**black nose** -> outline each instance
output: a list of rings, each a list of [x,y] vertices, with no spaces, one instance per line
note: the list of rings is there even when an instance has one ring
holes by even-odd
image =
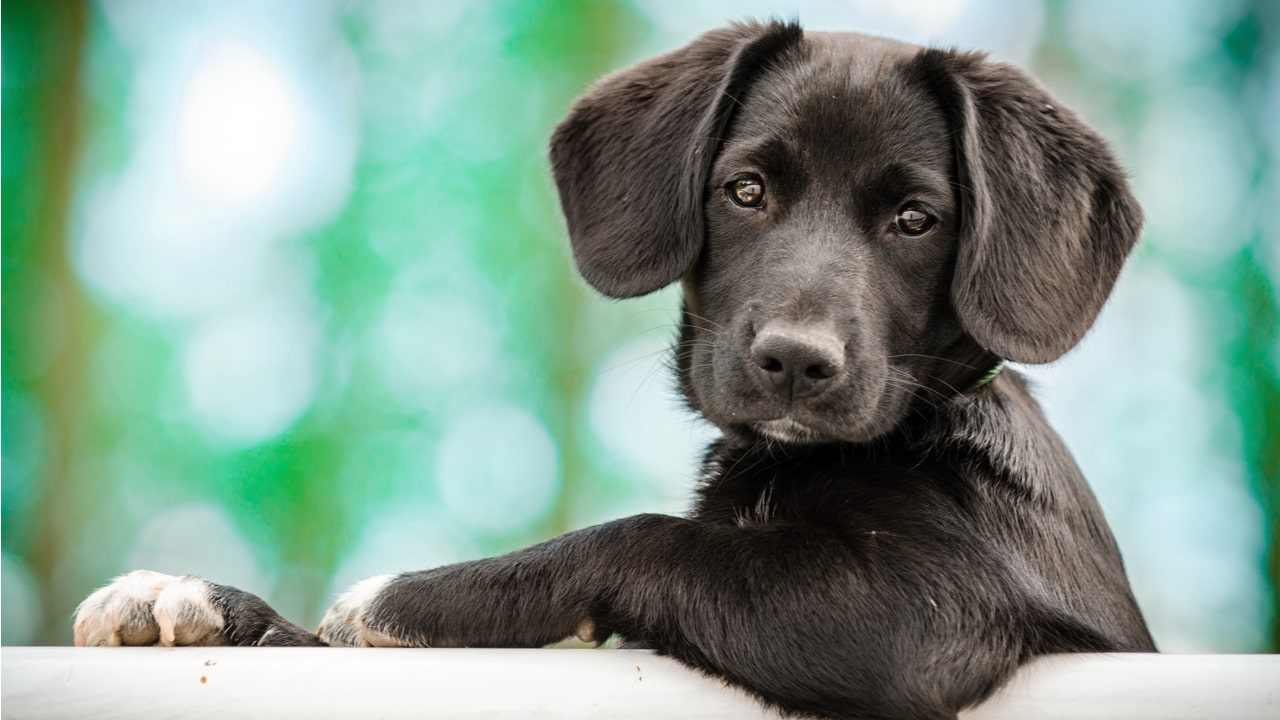
[[[768,386],[776,393],[790,399],[799,399],[817,394],[826,388],[844,367],[844,347],[842,342],[828,330],[812,326],[766,325],[755,338],[750,349],[751,356]]]

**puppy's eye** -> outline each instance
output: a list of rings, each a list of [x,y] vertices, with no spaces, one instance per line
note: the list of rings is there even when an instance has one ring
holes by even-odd
[[[900,208],[894,222],[894,228],[903,235],[914,237],[923,235],[933,228],[938,219],[922,204],[917,202],[910,202]]]
[[[737,205],[747,208],[758,208],[763,204],[765,194],[764,180],[757,175],[752,174],[742,176],[731,181],[726,188],[729,198]]]

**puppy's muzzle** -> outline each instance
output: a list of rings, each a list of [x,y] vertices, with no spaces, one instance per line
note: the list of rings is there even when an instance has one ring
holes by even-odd
[[[763,386],[787,400],[797,400],[820,394],[836,383],[845,366],[845,345],[834,333],[822,326],[768,323],[757,334],[750,347],[750,356],[756,367]]]

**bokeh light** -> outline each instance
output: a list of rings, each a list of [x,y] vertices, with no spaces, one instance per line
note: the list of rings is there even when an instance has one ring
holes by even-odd
[[[474,532],[509,535],[540,524],[552,510],[558,493],[560,471],[556,445],[545,427],[525,409],[509,405],[481,404],[452,421],[445,429],[440,440],[436,473],[444,510]],[[495,447],[495,439],[502,447]]]
[[[177,121],[177,156],[183,180],[202,198],[234,209],[260,199],[276,190],[302,150],[298,144],[301,117],[289,79],[259,50],[236,36],[212,37],[201,50],[191,75],[186,81]]]

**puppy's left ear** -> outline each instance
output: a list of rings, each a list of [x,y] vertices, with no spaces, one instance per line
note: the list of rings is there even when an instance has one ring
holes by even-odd
[[[986,61],[983,55],[926,49],[918,59],[929,84],[950,116],[957,148],[962,220],[959,248],[951,296],[963,326],[980,344],[1002,357],[1020,362],[1043,363],[1058,358],[1081,339],[1102,307],[1141,230],[1142,213],[1123,172],[1104,140],[1027,75],[1011,66]]]

